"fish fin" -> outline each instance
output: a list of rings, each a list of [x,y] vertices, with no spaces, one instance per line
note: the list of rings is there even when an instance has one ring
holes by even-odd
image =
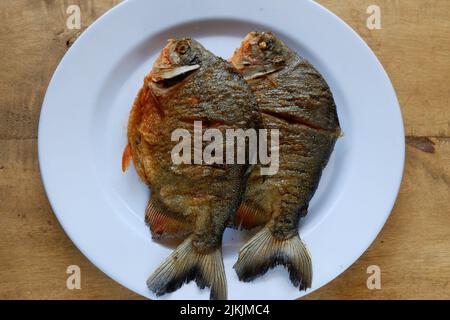
[[[129,167],[130,163],[132,158],[131,145],[128,143],[125,148],[122,157],[122,172],[126,172]]]
[[[206,253],[198,253],[193,246],[191,236],[176,248],[176,249],[154,272],[147,280],[147,287],[158,296],[175,291],[184,284],[194,280],[201,289],[206,287],[210,288],[210,299],[219,300],[223,300],[227,299],[227,290],[226,279],[222,256],[221,247],[212,252]]]
[[[151,199],[148,204],[145,214],[145,221],[150,227],[153,239],[181,238],[185,237],[191,233],[191,227],[188,222],[181,219],[165,212],[165,211],[160,208],[157,201]]]
[[[239,229],[249,229],[266,224],[270,218],[270,215],[268,215],[264,212],[258,208],[247,203],[247,202],[243,201],[237,211],[234,219],[233,226]]]
[[[312,265],[310,255],[305,245],[297,235],[286,240],[280,240],[274,237],[270,229],[266,226],[247,242],[240,251],[238,260],[234,266],[240,280],[246,282],[251,281],[257,277],[264,274],[270,269],[278,265],[282,265],[287,268],[292,283],[301,290],[305,290],[311,287],[312,277]]]

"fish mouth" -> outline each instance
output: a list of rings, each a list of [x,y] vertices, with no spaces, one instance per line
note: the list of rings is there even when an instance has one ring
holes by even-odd
[[[280,65],[276,65],[268,64],[270,65],[265,65],[247,66],[245,71],[243,74],[244,79],[248,81],[254,79],[268,75],[283,69],[284,66]]]
[[[192,65],[173,67],[163,68],[159,68],[153,72],[152,71],[151,77],[152,83],[156,84],[159,88],[168,88],[173,86],[182,82],[189,76],[201,67],[198,63],[197,65]]]
[[[155,82],[159,82],[161,81],[173,79],[191,72],[200,68],[200,64],[197,64],[193,65],[188,65],[171,67],[157,68],[155,72],[152,72],[152,81]]]

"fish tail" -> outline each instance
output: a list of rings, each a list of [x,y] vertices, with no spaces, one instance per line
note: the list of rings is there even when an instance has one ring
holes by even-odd
[[[240,280],[248,282],[265,273],[270,269],[278,265],[282,265],[287,268],[292,283],[301,290],[305,290],[311,287],[312,277],[312,265],[310,255],[306,247],[299,237],[298,234],[286,240],[280,240],[274,237],[270,229],[266,226],[247,242],[240,251],[238,260],[234,266]]]
[[[176,248],[176,249],[155,271],[147,280],[147,287],[158,296],[175,291],[184,284],[194,280],[201,289],[208,287],[210,288],[210,299],[219,300],[223,300],[227,299],[227,290],[226,279],[222,257],[221,247],[212,252],[206,253],[198,253],[193,246],[191,236]]]

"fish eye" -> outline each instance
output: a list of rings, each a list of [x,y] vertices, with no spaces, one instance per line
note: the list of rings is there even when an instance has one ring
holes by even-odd
[[[259,48],[262,50],[271,50],[273,48],[273,44],[274,44],[272,39],[266,39],[268,40],[263,40],[258,43]]]
[[[267,43],[264,41],[262,41],[258,43],[259,48],[263,50],[267,49]]]
[[[180,42],[177,46],[175,50],[176,50],[176,52],[183,55],[184,54],[189,50],[189,44],[185,42]]]

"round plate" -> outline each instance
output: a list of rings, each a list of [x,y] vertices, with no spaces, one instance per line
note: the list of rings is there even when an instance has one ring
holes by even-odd
[[[119,283],[144,296],[155,298],[146,286],[146,279],[173,249],[152,241],[144,219],[144,211],[150,191],[139,179],[133,168],[124,174],[121,170],[121,157],[126,141],[127,118],[134,99],[156,56],[169,38],[188,36],[195,38],[216,54],[228,59],[248,32],[257,30],[274,32],[301,55],[308,59],[323,75],[333,91],[344,135],[339,139],[310,207],[309,214],[300,224],[300,234],[310,250],[313,261],[313,286],[307,293],[319,288],[336,277],[352,264],[366,250],[382,228],[393,206],[402,177],[404,158],[404,136],[401,114],[394,90],[382,66],[367,45],[339,18],[312,1],[230,0],[221,2],[204,0],[188,1],[181,0],[161,1],[129,0],[112,9],[84,32],[64,57],[51,80],[41,112],[39,128],[39,159],[44,184],[52,207],[64,229],[75,244],[95,265]],[[223,243],[224,260],[228,283],[229,299],[293,299],[305,294],[292,286],[286,271],[279,267],[250,283],[239,282],[232,268],[240,248],[252,233],[226,230]],[[166,295],[161,299],[207,299],[210,291],[198,289],[193,281],[174,293]]]

